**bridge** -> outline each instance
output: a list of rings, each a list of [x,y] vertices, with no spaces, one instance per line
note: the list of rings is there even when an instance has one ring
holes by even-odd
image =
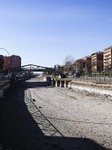
[[[55,69],[54,68],[41,66],[32,64],[26,64],[28,65],[24,65],[20,67],[16,68],[11,68],[10,71],[13,72],[20,72],[24,71],[22,72],[28,71],[32,72],[33,71],[37,72],[35,71],[40,72],[49,72],[50,73],[55,72]]]

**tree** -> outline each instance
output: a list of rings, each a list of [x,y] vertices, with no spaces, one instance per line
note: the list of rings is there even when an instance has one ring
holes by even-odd
[[[0,71],[1,73],[3,69],[4,61],[3,56],[0,56]]]
[[[68,55],[65,59],[64,62],[64,66],[65,70],[64,68],[65,72],[69,73],[73,73],[74,71],[74,58],[72,56]]]

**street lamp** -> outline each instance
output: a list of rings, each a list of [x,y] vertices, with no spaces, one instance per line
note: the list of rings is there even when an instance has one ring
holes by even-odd
[[[7,51],[5,48],[0,48],[2,50],[6,51],[9,57],[10,57],[10,53],[9,55],[8,49]],[[10,68],[10,58],[9,59],[9,70]],[[8,74],[10,72],[8,69]]]

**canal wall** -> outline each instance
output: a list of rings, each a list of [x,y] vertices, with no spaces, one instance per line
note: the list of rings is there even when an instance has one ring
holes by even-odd
[[[3,80],[0,84],[0,98],[2,98],[3,97],[5,92],[10,88],[10,81],[8,80],[4,81]]]
[[[13,80],[14,81],[9,80],[5,80],[0,82],[0,98],[4,97],[4,96],[10,88],[14,87],[18,82],[28,79],[29,78],[19,78],[21,79]]]
[[[112,85],[110,84],[99,84],[91,82],[87,82],[78,80],[71,80],[73,81],[69,82],[68,87],[76,90],[85,91],[92,93],[94,93],[104,95],[108,95],[112,96]]]

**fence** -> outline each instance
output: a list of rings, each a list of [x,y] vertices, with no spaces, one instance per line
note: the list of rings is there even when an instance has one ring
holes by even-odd
[[[112,78],[106,77],[81,77],[79,78],[74,78],[74,80],[78,80],[82,81],[91,82],[99,84],[108,84],[112,85]]]

